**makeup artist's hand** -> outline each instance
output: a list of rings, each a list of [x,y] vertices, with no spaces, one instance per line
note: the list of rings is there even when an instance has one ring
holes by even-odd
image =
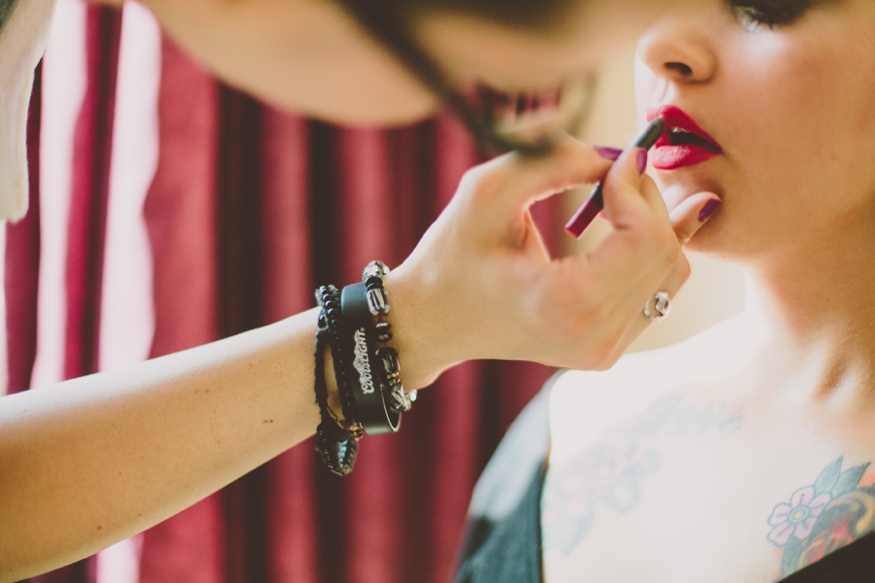
[[[596,370],[610,368],[649,323],[642,310],[646,302],[657,291],[667,291],[673,298],[691,272],[681,247],[703,224],[699,217],[708,202],[718,197],[707,192],[691,196],[669,214],[653,182],[638,170],[643,150],[633,149],[623,154],[614,165],[588,146],[567,137],[550,156],[531,160],[510,153],[474,168],[463,177],[455,197],[409,257],[387,280],[393,306],[392,318],[404,370],[405,384],[410,388],[428,384],[447,367],[464,360],[488,358],[534,361],[557,366]],[[604,216],[614,230],[592,253],[551,260],[528,211],[533,202],[579,185],[594,183],[604,178]]]

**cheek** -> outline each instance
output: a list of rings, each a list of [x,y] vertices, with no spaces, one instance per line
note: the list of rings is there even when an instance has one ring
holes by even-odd
[[[850,128],[854,133],[849,135],[848,140],[853,142],[852,158],[850,166],[853,171],[867,181],[869,192],[875,196],[875,43],[869,42],[867,47],[868,51],[857,60],[858,66],[856,74],[848,77],[846,86],[854,91],[852,103],[848,110]]]
[[[746,79],[745,88],[751,96],[757,116],[773,135],[762,143],[757,154],[767,159],[772,149],[793,155],[789,160],[800,173],[806,175],[812,185],[828,182],[837,187],[854,190],[866,187],[868,196],[875,188],[875,49],[875,3],[870,0],[849,0],[842,5],[823,12],[798,34],[774,37],[770,45],[767,39],[744,55],[748,76],[737,70],[737,79]]]
[[[823,47],[814,42],[793,44],[776,42],[751,53],[749,58],[738,61],[736,70],[727,70],[727,77],[734,80],[732,92],[739,98],[730,143],[736,146],[739,161],[750,168],[760,186],[769,190],[780,190],[800,203],[809,194],[860,189],[864,180],[872,184],[874,164],[865,164],[864,160],[875,160],[875,109],[871,105],[875,89],[875,53],[860,59],[851,59],[842,46]]]
[[[646,111],[649,105],[655,101],[659,83],[659,79],[643,62],[637,55],[634,62],[634,74],[636,106],[638,117],[640,123],[646,123]]]

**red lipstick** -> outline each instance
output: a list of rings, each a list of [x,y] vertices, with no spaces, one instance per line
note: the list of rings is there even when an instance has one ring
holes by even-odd
[[[672,170],[699,164],[722,154],[722,149],[719,144],[696,123],[690,116],[677,106],[667,105],[656,108],[650,108],[647,113],[648,120],[659,118],[663,119],[666,124],[664,132],[656,142],[652,153],[650,157],[653,167],[659,170]]]

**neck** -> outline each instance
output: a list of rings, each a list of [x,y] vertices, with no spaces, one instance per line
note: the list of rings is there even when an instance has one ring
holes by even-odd
[[[870,264],[875,253],[875,233],[862,228],[856,233],[843,233],[841,237],[820,240],[806,248],[776,254],[752,270],[749,289],[754,313],[767,327],[768,341],[763,364],[773,386],[785,387],[795,395],[810,399],[828,399],[858,407],[864,402],[871,408],[875,408],[875,273]]]

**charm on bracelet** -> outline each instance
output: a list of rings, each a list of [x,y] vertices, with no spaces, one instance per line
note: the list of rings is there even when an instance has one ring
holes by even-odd
[[[376,324],[375,327],[378,342],[385,344],[391,341],[393,337],[391,333],[391,324],[381,321]]]
[[[370,313],[375,316],[388,314],[391,309],[389,302],[388,294],[382,284],[382,278],[391,271],[382,261],[372,261],[367,265],[363,271],[363,278],[367,291],[367,300]]]
[[[383,314],[388,314],[391,309],[391,307],[388,302],[388,293],[381,287],[375,287],[367,290],[367,301],[369,310],[372,315],[377,316]]]
[[[387,403],[392,411],[398,413],[409,411],[412,406],[412,402],[409,396],[405,393],[400,376],[400,362],[397,351],[393,348],[389,347],[378,349],[377,354],[383,365],[384,395],[387,399]]]

